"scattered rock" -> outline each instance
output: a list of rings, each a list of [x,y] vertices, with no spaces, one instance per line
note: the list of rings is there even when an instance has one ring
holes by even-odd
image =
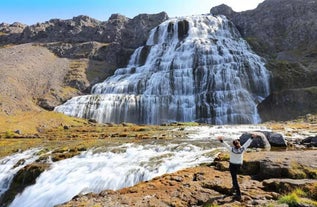
[[[300,143],[309,147],[317,147],[317,136],[313,136],[315,137],[308,137],[302,140]]]
[[[18,130],[14,131],[14,133],[21,135],[22,134],[21,130]]]

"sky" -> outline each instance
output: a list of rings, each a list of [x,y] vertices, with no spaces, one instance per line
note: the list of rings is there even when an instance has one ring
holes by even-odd
[[[239,12],[256,8],[258,4],[265,0],[0,0],[0,23],[4,22],[11,24],[15,22],[18,22],[30,25],[47,21],[51,19],[70,19],[76,16],[82,15],[86,15],[101,21],[107,21],[112,14],[118,13],[132,19],[139,14],[153,14],[165,11],[169,17],[186,16],[200,14],[205,14],[209,13],[211,8],[221,4],[225,4],[231,7],[235,11]]]

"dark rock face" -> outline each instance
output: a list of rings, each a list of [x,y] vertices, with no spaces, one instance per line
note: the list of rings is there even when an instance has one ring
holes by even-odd
[[[26,26],[28,26],[23,24],[16,22],[12,24],[1,23],[0,26],[0,32],[3,34],[7,34],[22,33],[25,28]]]
[[[231,19],[245,38],[256,38],[259,42],[261,44],[265,45],[267,52],[277,52],[289,50],[306,46],[310,47],[312,42],[316,42],[317,38],[317,33],[315,32],[317,29],[316,19],[317,11],[317,1],[297,0],[266,0],[255,9],[238,13],[233,11],[230,7],[223,5],[211,9],[211,13],[216,15],[221,14],[226,16]]]
[[[275,120],[289,120],[304,114],[313,113],[317,113],[317,87],[309,87],[311,88],[296,89],[284,90],[280,92],[274,92],[261,103],[258,107],[262,121]]]
[[[146,41],[148,34],[151,29],[167,19],[168,17],[166,13],[162,12],[157,14],[141,14],[132,19],[126,17],[118,14],[113,14],[108,21],[103,22],[86,16],[81,16],[75,17],[69,20],[52,19],[46,22],[28,26],[17,23],[13,25],[1,24],[0,31],[4,35],[0,35],[0,45],[12,44],[19,44],[32,42],[43,43],[56,54],[61,57],[74,58],[90,58],[103,60],[108,57],[109,62],[115,62],[115,67],[120,67],[125,65],[134,49],[142,45]],[[94,42],[109,44],[101,48]],[[108,56],[110,53],[114,54],[110,59]],[[120,57],[125,57],[123,61]]]
[[[0,203],[5,204],[6,207],[14,198],[17,194],[23,192],[24,189],[29,186],[35,183],[36,182],[36,178],[44,171],[48,168],[48,164],[34,163],[36,164],[31,164],[26,166],[17,172],[17,173],[14,177],[9,189],[0,198]]]
[[[317,86],[317,63],[316,58],[317,44],[317,2],[304,0],[266,0],[257,7],[256,9],[242,12],[236,12],[226,5],[222,5],[212,8],[210,12],[215,15],[221,14],[226,16],[234,22],[241,34],[249,43],[256,52],[267,59],[267,67],[272,73],[272,81],[271,85],[272,93],[258,108],[261,115],[262,121],[273,120],[286,120],[295,118],[310,113],[316,113],[316,108],[312,103],[316,102],[316,98],[317,92],[308,88]],[[309,89],[309,94],[306,93]]]
[[[146,40],[148,31],[160,23],[168,18],[166,13],[161,13],[152,15],[144,14],[139,15],[132,19],[130,19],[122,15],[114,14],[110,17],[108,21],[103,22],[86,16],[78,16],[68,20],[52,19],[43,23],[38,23],[34,25],[28,26],[17,23],[14,25],[0,24],[0,31],[4,32],[9,35],[15,31],[14,33],[20,33],[20,36],[14,41],[17,43],[40,42],[62,42],[73,43],[94,41],[107,43],[116,42],[121,42],[128,47],[134,48],[141,45],[145,39]],[[2,39],[1,44],[7,44],[11,43],[9,38],[7,41],[3,40]],[[22,28],[19,30],[13,28],[17,27]]]

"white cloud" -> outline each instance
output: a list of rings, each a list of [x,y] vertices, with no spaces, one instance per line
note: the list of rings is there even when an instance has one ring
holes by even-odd
[[[217,4],[215,5],[224,4],[225,4],[229,6],[235,11],[242,11],[254,9],[256,8],[258,4],[263,2],[265,0],[216,0],[213,2]]]

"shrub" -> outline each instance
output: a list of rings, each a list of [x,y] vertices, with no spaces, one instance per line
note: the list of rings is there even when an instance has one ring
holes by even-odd
[[[15,135],[16,134],[12,131],[6,131],[5,134],[5,138],[13,138]]]
[[[308,192],[306,192],[301,189],[296,189],[291,193],[287,195],[282,196],[279,200],[279,203],[284,203],[291,207],[302,206],[301,204],[306,204],[314,206],[317,206],[317,202],[313,200],[310,200],[308,197],[312,198],[311,192],[309,189]],[[316,184],[312,187],[316,188]]]
[[[279,200],[279,203],[285,203],[289,205],[290,207],[294,207],[298,205],[300,200],[296,193],[294,191],[293,193],[286,195],[282,196]]]

